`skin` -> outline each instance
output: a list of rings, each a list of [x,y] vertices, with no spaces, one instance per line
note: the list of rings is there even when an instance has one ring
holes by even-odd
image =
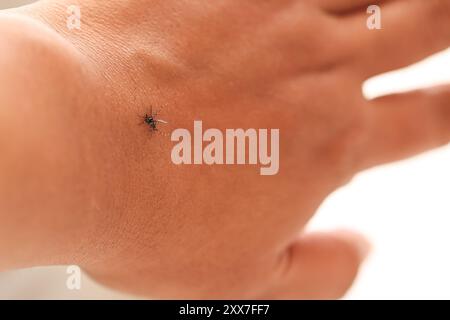
[[[82,14],[81,31],[66,28],[67,6],[78,1],[41,1],[29,7],[3,12],[0,16],[0,147],[2,151],[0,166],[0,269],[57,264],[79,264],[95,279],[111,287],[147,297],[164,298],[339,298],[348,290],[369,248],[363,237],[348,231],[309,234],[301,231],[326,197],[362,170],[413,155],[446,144],[450,139],[450,88],[441,87],[387,96],[369,101],[362,96],[361,83],[373,75],[406,66],[450,45],[450,2],[446,0],[400,0],[382,1],[383,29],[370,31],[366,26],[366,7],[380,0],[323,0],[215,1],[185,0],[79,1]],[[193,120],[202,120],[205,128],[280,128],[280,172],[274,176],[261,176],[255,166],[177,166],[171,163],[170,131],[180,127],[192,130]],[[168,122],[156,134],[140,122],[152,106],[162,111],[160,117]]]

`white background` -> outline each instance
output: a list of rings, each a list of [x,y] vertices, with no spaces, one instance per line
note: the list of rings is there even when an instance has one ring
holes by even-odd
[[[368,236],[372,243],[372,251],[351,291],[347,295],[347,299],[432,299],[450,299],[450,146],[408,160],[382,167],[360,174],[347,186],[339,190],[329,197],[311,223],[310,230],[332,229],[338,227],[355,229]],[[63,267],[37,268],[0,274],[0,298],[55,298],[120,298],[125,296],[113,293],[92,283],[87,277],[83,277],[81,291],[70,291],[66,289],[65,282],[67,278],[64,266]],[[371,97],[384,93],[404,90],[441,83],[450,83],[450,50],[410,68],[369,81],[365,87],[365,93]],[[2,0],[0,7],[28,1],[12,1]]]

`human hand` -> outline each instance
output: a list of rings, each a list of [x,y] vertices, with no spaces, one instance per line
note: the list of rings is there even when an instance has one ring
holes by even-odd
[[[301,231],[325,198],[361,170],[408,156],[447,143],[450,137],[449,88],[437,88],[390,96],[368,101],[361,94],[361,83],[370,76],[408,65],[449,46],[450,1],[389,1],[383,5],[383,30],[368,31],[364,6],[374,3],[365,0],[251,1],[135,1],[84,1],[80,6],[83,15],[81,31],[68,30],[63,19],[69,1],[44,1],[16,12],[49,25],[57,34],[47,31],[49,43],[61,49],[60,58],[74,68],[68,71],[60,64],[61,81],[78,89],[67,93],[67,111],[61,112],[61,105],[46,104],[35,126],[51,127],[50,133],[37,133],[36,141],[52,141],[43,154],[53,153],[51,158],[39,157],[40,176],[33,171],[24,179],[31,184],[39,178],[41,189],[22,193],[20,203],[39,203],[40,229],[33,233],[46,248],[42,262],[79,264],[98,280],[110,286],[146,296],[169,298],[339,298],[350,286],[367,250],[364,239],[349,232],[308,234]],[[250,166],[173,165],[170,156],[173,144],[168,137],[138,125],[139,117],[149,112],[149,104],[163,107],[161,116],[170,123],[160,128],[163,133],[178,128],[192,128],[193,120],[202,120],[205,128],[280,128],[280,170],[275,176],[262,176]],[[31,258],[37,248],[35,242],[26,246],[24,264],[36,264]],[[55,158],[65,175],[45,175],[54,166]],[[62,113],[70,122],[69,131],[55,122]],[[18,203],[10,202],[7,208],[15,208]],[[23,21],[24,33],[31,32]]]

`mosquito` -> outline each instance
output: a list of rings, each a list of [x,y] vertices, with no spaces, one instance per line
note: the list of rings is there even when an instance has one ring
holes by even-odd
[[[145,115],[143,118],[144,119],[144,123],[150,127],[152,131],[158,131],[157,124],[160,123],[167,124],[169,123],[165,121],[160,119],[155,118],[158,116],[158,112],[153,113],[152,106],[150,110],[150,115],[146,114]]]

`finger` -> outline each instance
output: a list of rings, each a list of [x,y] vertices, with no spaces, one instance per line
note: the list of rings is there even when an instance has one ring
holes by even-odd
[[[375,5],[380,4],[387,1],[385,0],[307,0],[307,2],[319,7],[324,10],[331,13],[338,14],[349,12],[366,7],[370,5]]]
[[[371,116],[369,133],[367,142],[362,153],[364,159],[361,163],[363,169],[377,165],[402,159],[448,143],[450,139],[450,86],[438,87],[382,97],[369,102]]]
[[[450,0],[438,0],[420,1],[414,0],[412,1],[397,1],[391,2],[381,7],[381,30],[369,30],[366,20],[370,15],[364,14],[356,16],[342,27],[352,31],[348,36],[352,39],[360,39],[352,44],[356,56],[353,60],[362,78],[367,78],[374,75],[404,67],[421,60],[432,54],[445,49],[450,45]]]
[[[346,292],[353,282],[360,265],[368,253],[370,246],[365,238],[353,232],[345,231],[336,231],[328,233],[316,233],[303,236],[290,246],[287,254],[286,265],[284,271],[269,289],[263,298],[276,299],[338,299]]]

